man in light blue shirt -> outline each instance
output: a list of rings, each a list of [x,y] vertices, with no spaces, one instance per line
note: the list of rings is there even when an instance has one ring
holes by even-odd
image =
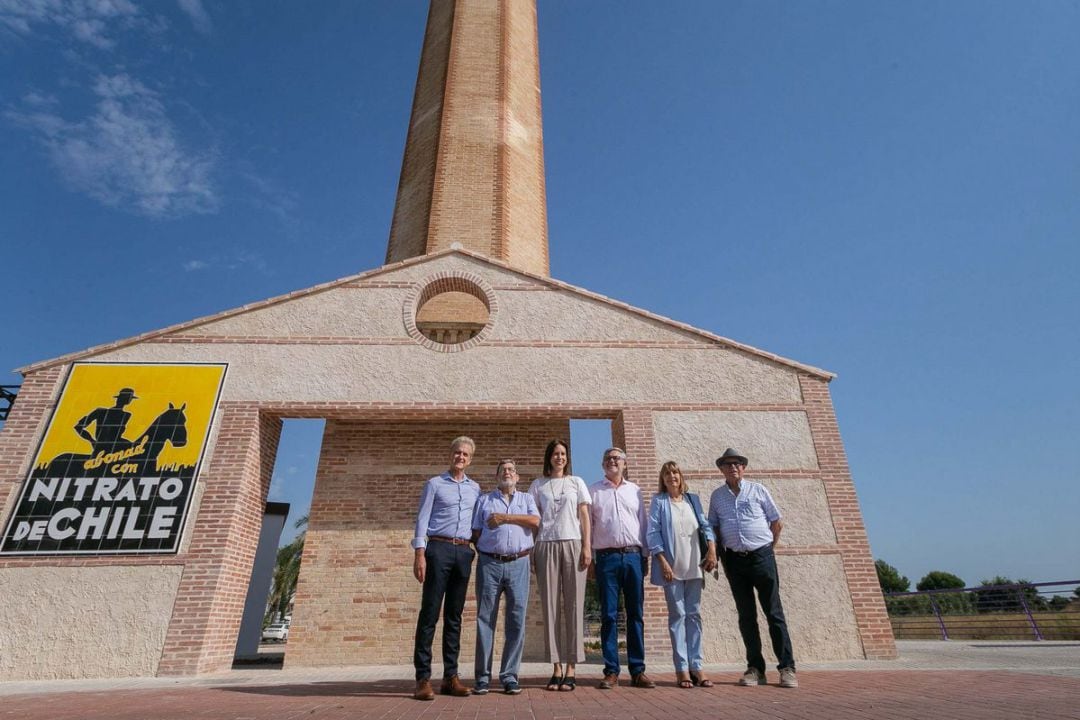
[[[504,627],[505,640],[499,678],[505,693],[515,695],[521,692],[518,675],[524,644],[526,609],[529,597],[530,554],[534,541],[534,532],[539,528],[540,514],[530,493],[516,491],[518,476],[514,459],[501,460],[496,469],[497,488],[478,499],[472,523],[473,538],[479,553],[477,568],[476,591],[478,602],[474,694],[481,695],[488,693],[491,677],[494,637],[501,597],[505,594],[506,604]]]
[[[767,489],[761,484],[743,479],[743,473],[748,464],[747,458],[729,447],[715,462],[724,475],[725,483],[712,493],[708,520],[714,528],[720,549],[720,558],[736,604],[740,631],[745,646],[748,667],[739,683],[745,687],[766,684],[765,666],[757,620],[756,592],[767,620],[773,648],[777,658],[781,687],[798,687],[792,648],[780,597],[780,587],[774,551],[783,527],[780,513]]]
[[[434,700],[434,692],[430,682],[433,639],[441,608],[443,612],[443,654],[444,676],[440,690],[442,694],[462,697],[470,694],[458,677],[458,659],[460,640],[461,618],[475,554],[470,546],[472,539],[472,516],[481,488],[464,473],[471,461],[476,446],[472,439],[462,436],[452,441],[450,467],[447,472],[429,479],[422,488],[414,536],[411,545],[414,551],[414,576],[423,586],[421,607],[417,623],[414,648],[414,662],[416,681],[414,697],[419,700]]]

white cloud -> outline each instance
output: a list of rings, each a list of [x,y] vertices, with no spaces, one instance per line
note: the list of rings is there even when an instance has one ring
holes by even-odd
[[[193,151],[182,147],[160,96],[127,74],[97,76],[93,90],[97,100],[93,115],[72,123],[37,102],[27,102],[27,112],[10,110],[6,114],[8,118],[34,131],[48,150],[52,162],[70,186],[110,206],[121,207],[150,217],[167,217],[216,211],[218,198],[211,179],[214,163],[213,153]]]
[[[30,107],[43,108],[56,107],[59,103],[58,99],[52,95],[40,93],[36,91],[29,91],[22,97],[23,103]]]
[[[294,229],[299,224],[295,212],[299,205],[298,195],[293,191],[281,186],[276,182],[265,176],[258,173],[249,162],[243,161],[237,164],[236,172],[238,177],[247,183],[253,192],[249,193],[246,200],[258,209],[275,215],[282,224]]]
[[[208,14],[202,5],[201,0],[178,0],[179,7],[191,20],[193,25],[197,31],[205,35],[212,31],[212,23]]]
[[[270,486],[268,490],[268,500],[273,501],[280,501],[284,499],[284,481],[282,477],[276,473],[272,476]]]
[[[83,42],[101,49],[110,49],[115,43],[108,33],[108,24],[117,21],[130,21],[139,15],[139,8],[129,0],[0,0],[0,25],[19,35],[30,35],[35,25],[54,25]]]
[[[206,270],[217,271],[231,271],[242,270],[248,273],[254,272],[267,276],[274,275],[273,270],[260,253],[241,249],[227,256],[214,256],[204,259],[194,259],[183,262],[182,267],[184,271],[191,272]],[[289,467],[285,472],[289,474],[295,474],[299,469],[295,467]]]
[[[232,259],[225,262],[224,265],[227,269],[234,270],[243,268],[255,271],[263,275],[272,275],[273,271],[260,253],[246,250],[240,250],[234,255]]]

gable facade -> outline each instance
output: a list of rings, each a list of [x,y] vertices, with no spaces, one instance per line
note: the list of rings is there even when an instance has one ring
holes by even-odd
[[[71,361],[229,364],[180,551],[168,557],[0,558],[0,602],[19,608],[25,587],[55,588],[59,578],[121,576],[146,592],[129,600],[147,608],[146,629],[122,665],[107,653],[74,667],[60,657],[91,642],[80,614],[38,597],[51,637],[27,637],[17,644],[41,655],[38,667],[66,667],[85,676],[200,673],[229,667],[282,417],[325,417],[327,421],[287,659],[290,666],[408,662],[420,589],[411,576],[412,517],[422,481],[444,468],[447,443],[457,434],[474,435],[479,443],[472,473],[486,490],[494,485],[489,473],[500,456],[518,457],[523,485],[539,472],[546,439],[568,435],[570,418],[611,418],[614,443],[627,449],[634,478],[651,497],[660,464],[675,459],[704,501],[721,481],[712,461],[727,445],[741,448],[752,460],[748,476],[769,486],[785,514],[785,542],[778,552],[793,640],[802,660],[892,656],[895,651],[828,391],[829,374],[677,323],[550,279],[517,270],[465,251],[449,250],[24,369],[26,382],[0,439],[0,498],[7,518]],[[417,306],[429,287],[463,289],[483,301],[489,321],[473,339],[449,345],[432,342],[416,324]],[[705,604],[707,662],[736,661],[741,657],[734,609],[723,583],[711,583]],[[667,634],[662,593],[648,589],[646,635],[653,661],[667,662]],[[97,598],[81,605],[96,617],[101,637],[134,633],[123,614],[106,611],[118,598]],[[0,657],[0,673],[8,677],[45,676],[25,669],[28,650]],[[527,655],[538,656],[540,612],[532,607]],[[598,459],[576,458],[576,471],[590,481],[599,478]],[[471,649],[474,616],[470,599],[461,645]]]

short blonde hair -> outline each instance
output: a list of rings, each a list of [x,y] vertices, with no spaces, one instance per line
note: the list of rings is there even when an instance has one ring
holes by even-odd
[[[659,473],[659,482],[658,493],[668,494],[664,479],[665,474],[671,473],[679,478],[680,486],[680,492],[684,494],[689,492],[689,488],[681,470],[677,463],[673,461],[667,461],[662,466]]]

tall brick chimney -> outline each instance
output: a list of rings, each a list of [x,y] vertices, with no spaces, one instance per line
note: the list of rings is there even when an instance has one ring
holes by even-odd
[[[549,272],[536,10],[535,0],[431,0],[386,259],[387,263],[443,250],[453,243],[532,273],[548,276]]]

